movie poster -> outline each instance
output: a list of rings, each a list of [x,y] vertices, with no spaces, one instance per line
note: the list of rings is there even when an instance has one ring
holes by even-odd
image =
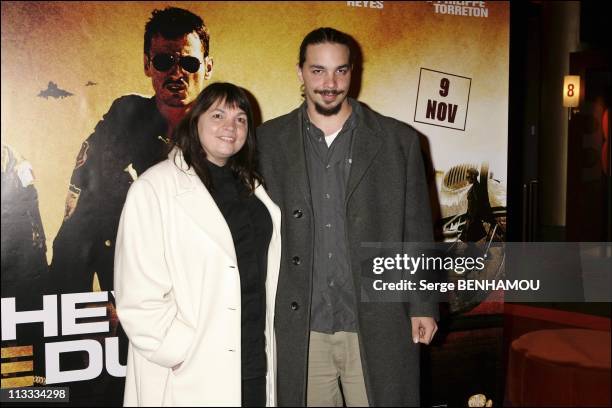
[[[88,138],[118,99],[128,96],[152,97],[151,80],[143,72],[143,32],[153,10],[171,6],[186,8],[203,18],[210,32],[210,57],[215,61],[210,82],[228,80],[251,92],[263,122],[289,112],[302,102],[296,67],[300,42],[315,27],[330,26],[350,34],[360,44],[359,66],[354,73],[352,94],[378,112],[414,126],[422,135],[421,141],[428,167],[438,240],[504,240],[506,203],[509,41],[509,5],[505,2],[434,2],[344,1],[326,2],[2,2],[1,47],[2,216],[2,388],[36,385],[70,385],[70,403],[121,404],[125,369],[121,330],[114,312],[112,280],[112,258],[118,217],[127,189],[147,165],[125,162],[111,175],[96,174],[96,155],[105,149]],[[72,174],[86,168],[97,181],[113,188],[103,199],[90,200],[86,193],[97,185],[77,185]],[[56,241],[61,227],[68,222],[75,224],[73,238],[59,247]]]

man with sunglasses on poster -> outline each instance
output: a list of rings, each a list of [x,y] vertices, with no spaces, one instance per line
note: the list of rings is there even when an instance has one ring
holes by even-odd
[[[63,222],[53,246],[52,276],[58,290],[63,293],[92,291],[96,272],[101,290],[112,290],[114,241],[121,210],[130,184],[144,171],[166,157],[167,145],[174,128],[184,116],[212,73],[212,59],[209,55],[209,32],[201,18],[187,10],[169,7],[163,10],[155,10],[145,27],[144,44],[144,72],[151,80],[155,95],[150,98],[134,95],[126,95],[117,99],[81,147],[70,182]]]
[[[90,136],[83,142],[70,180],[63,222],[53,244],[53,257],[50,273],[53,288],[59,293],[90,292],[94,290],[94,274],[97,274],[100,290],[113,291],[113,267],[115,239],[121,212],[130,184],[148,168],[166,158],[169,141],[175,127],[185,115],[211,75],[213,62],[209,54],[209,32],[202,18],[185,9],[168,7],[162,10],[154,10],[145,26],[143,63],[146,76],[150,77],[155,95],[149,98],[136,95],[126,95],[116,99]],[[120,362],[125,365],[127,342],[120,329]],[[116,402],[121,403],[123,395],[119,395]],[[85,368],[85,364],[71,369]]]

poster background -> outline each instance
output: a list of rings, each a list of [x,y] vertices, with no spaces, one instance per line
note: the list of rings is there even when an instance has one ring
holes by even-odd
[[[364,57],[359,98],[378,112],[411,124],[427,138],[434,168],[440,175],[460,163],[473,163],[478,169],[484,160],[499,183],[504,207],[506,177],[509,45],[509,7],[507,3],[483,2],[489,16],[484,18],[435,13],[433,2],[407,3],[385,1],[382,8],[356,7],[354,2],[227,2],[112,2],[2,2],[1,49],[2,100],[1,119],[2,142],[11,146],[31,163],[36,179],[42,221],[46,235],[48,262],[52,260],[52,243],[61,224],[69,179],[81,144],[117,97],[130,93],[152,95],[150,80],[144,75],[142,43],[144,25],[153,9],[173,5],[189,9],[203,18],[211,33],[210,55],[215,59],[212,81],[231,81],[249,90],[257,100],[264,121],[288,112],[301,103],[296,67],[299,44],[306,33],[319,26],[330,26],[351,34],[360,45]],[[426,68],[471,78],[470,100],[465,131],[413,122],[420,68]],[[50,81],[74,95],[61,99],[36,97]],[[96,86],[84,86],[89,81],[96,82]]]
[[[507,145],[509,6],[504,3],[485,3],[489,10],[488,18],[435,14],[431,3],[384,2],[384,9],[352,7],[343,2],[318,3],[298,2],[289,5],[277,2],[247,3],[202,3],[175,3],[202,16],[211,33],[211,54],[214,60],[213,81],[231,81],[248,89],[258,100],[264,121],[288,112],[301,102],[295,67],[299,45],[304,35],[315,27],[326,25],[348,32],[360,43],[364,57],[362,84],[359,98],[377,111],[411,124],[429,138],[434,167],[443,171],[460,162],[488,160],[495,177],[505,181]],[[150,80],[143,74],[142,43],[144,25],[153,9],[168,6],[162,2],[112,3],[36,2],[20,3],[2,2],[2,139],[30,161],[35,172],[50,259],[53,240],[61,224],[68,182],[81,144],[117,96],[128,93],[152,95]],[[413,122],[419,71],[421,66],[473,78],[465,132]],[[63,99],[45,99],[36,96],[51,81],[75,95]],[[96,86],[84,86],[88,81],[98,82]]]

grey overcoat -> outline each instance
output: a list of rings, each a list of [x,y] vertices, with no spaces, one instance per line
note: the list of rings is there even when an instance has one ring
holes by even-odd
[[[433,236],[430,207],[424,167],[417,132],[409,126],[394,119],[382,116],[363,105],[363,113],[355,129],[352,153],[352,166],[347,186],[345,216],[349,253],[357,303],[358,327],[362,364],[370,406],[419,406],[419,346],[412,342],[410,316],[437,316],[437,305],[420,303],[369,303],[360,301],[361,276],[358,256],[362,242],[414,242],[431,241]],[[282,252],[276,304],[278,405],[283,406],[304,406],[306,401],[310,308],[313,266],[313,215],[302,133],[302,113],[297,109],[288,114],[264,123],[257,131],[260,166],[270,197],[281,209]]]

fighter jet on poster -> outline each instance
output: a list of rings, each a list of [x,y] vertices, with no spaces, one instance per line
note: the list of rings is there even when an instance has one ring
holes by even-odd
[[[41,91],[37,96],[47,99],[50,97],[57,99],[62,99],[66,97],[73,96],[73,94],[65,90],[58,88],[57,84],[51,81],[48,84],[47,89]]]

